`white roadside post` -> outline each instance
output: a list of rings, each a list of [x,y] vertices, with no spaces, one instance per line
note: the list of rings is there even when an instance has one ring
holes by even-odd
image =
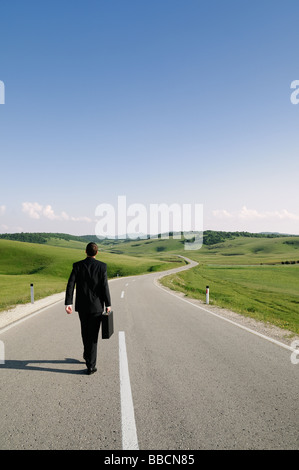
[[[33,284],[30,285],[31,289],[31,303],[34,304],[34,288]]]
[[[209,286],[206,286],[206,304],[209,304]]]

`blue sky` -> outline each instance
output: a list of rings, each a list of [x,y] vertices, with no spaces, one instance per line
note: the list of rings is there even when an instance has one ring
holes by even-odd
[[[203,204],[204,229],[223,230],[272,231],[299,234],[298,160],[299,106],[291,102],[291,82],[299,79],[298,54],[299,33],[298,26],[299,4],[297,0],[150,0],[42,0],[2,0],[0,4],[0,80],[5,84],[5,104],[0,104],[0,232],[39,231],[92,234],[96,224],[95,211],[98,204],[109,203],[117,207],[118,196],[126,196],[127,204]]]

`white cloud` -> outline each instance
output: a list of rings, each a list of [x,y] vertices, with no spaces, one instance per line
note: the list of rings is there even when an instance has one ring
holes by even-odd
[[[53,210],[51,206],[49,205],[47,205],[43,210],[43,215],[47,218],[51,220],[52,220],[59,218],[55,215]]]
[[[70,218],[68,214],[66,212],[62,211],[61,216],[62,219],[65,220],[69,220]]]
[[[73,221],[86,222],[92,222],[92,219],[87,217],[72,217],[69,219]]]
[[[6,206],[4,205],[0,205],[0,215],[4,215],[4,214],[6,210]]]
[[[51,205],[43,206],[36,202],[33,203],[29,202],[22,202],[23,212],[28,214],[30,218],[38,219],[42,216],[50,220],[62,220],[67,221],[65,220],[77,221],[92,222],[92,219],[85,217],[76,217],[70,216],[63,210],[60,215],[56,215]]]
[[[23,208],[23,212],[28,214],[30,218],[37,219],[39,219],[42,211],[42,207],[41,205],[37,203],[23,202],[22,205]]]
[[[247,209],[246,205],[245,207],[244,205],[238,215],[241,218],[249,219],[264,218],[265,216],[265,215],[258,212],[257,210],[253,209]]]
[[[281,211],[273,211],[259,212],[256,210],[252,209],[248,209],[244,206],[241,211],[240,210],[239,216],[243,218],[264,219],[280,219],[280,220],[284,219],[295,220],[299,220],[299,214],[295,214],[290,212],[285,209]]]
[[[219,210],[213,210],[212,213],[216,218],[230,218],[251,220],[253,219],[257,220],[258,219],[274,219],[287,220],[285,219],[294,220],[299,220],[299,214],[295,214],[290,212],[285,209],[281,211],[272,211],[260,212],[255,209],[249,209],[244,205],[241,210],[236,212],[230,212],[225,209]]]
[[[215,217],[222,218],[231,218],[234,216],[226,210],[225,209],[223,210],[213,210],[212,212]]]
[[[275,212],[275,215],[281,219],[299,220],[299,214],[295,214],[288,212],[285,208],[283,211],[279,213],[280,212]]]

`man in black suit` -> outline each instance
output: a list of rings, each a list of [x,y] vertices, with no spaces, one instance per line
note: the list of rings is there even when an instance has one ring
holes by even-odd
[[[99,249],[95,243],[89,243],[86,248],[86,253],[87,257],[83,260],[73,264],[73,268],[67,284],[65,300],[65,309],[68,314],[72,314],[73,292],[76,284],[76,293],[75,310],[78,311],[81,325],[81,332],[84,348],[84,352],[83,356],[86,362],[88,375],[96,372],[97,346],[99,331],[104,307],[108,313],[111,308],[111,302],[107,276],[107,265],[95,259]]]

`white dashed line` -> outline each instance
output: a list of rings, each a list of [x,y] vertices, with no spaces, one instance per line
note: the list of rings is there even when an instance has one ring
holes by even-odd
[[[122,291],[121,294],[121,298],[124,298],[124,291]]]
[[[139,450],[137,436],[133,404],[130,381],[126,348],[125,337],[125,333],[122,331],[119,332],[119,359],[120,381],[121,410],[122,434],[122,446],[123,450]]]

